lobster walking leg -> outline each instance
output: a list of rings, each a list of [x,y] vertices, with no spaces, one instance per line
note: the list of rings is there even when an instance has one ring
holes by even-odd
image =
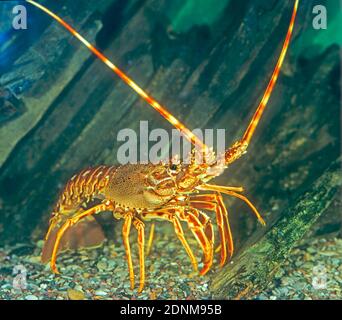
[[[223,201],[222,195],[218,192],[217,195],[218,195],[217,198],[218,204],[220,207],[223,213],[223,215],[225,218],[226,228],[228,243],[228,251],[231,259],[234,251],[234,245],[233,241],[232,234],[229,221],[228,212],[226,207]]]
[[[153,222],[151,225],[149,237],[146,250],[146,256],[148,256],[150,252],[152,245],[153,239],[154,237],[155,225]]]
[[[185,248],[186,251],[190,258],[192,264],[195,271],[199,270],[198,269],[197,261],[192,251],[185,238],[185,236],[180,222],[177,216],[173,216],[169,219],[173,222],[175,230],[175,231],[178,237],[182,243]]]
[[[220,192],[238,198],[244,201],[252,210],[261,224],[265,226],[266,224],[265,222],[256,208],[250,201],[247,197],[236,192],[231,190],[230,187],[221,186],[205,184],[199,187],[199,189]]]
[[[214,236],[213,227],[208,216],[194,208],[185,208],[185,210],[179,211],[179,217],[182,221],[186,221],[190,229],[194,235],[197,241],[201,247],[204,255],[203,261],[204,265],[200,272],[201,276],[202,275],[206,274],[209,270],[213,262],[213,254]]]
[[[140,275],[140,282],[138,292],[141,293],[144,287],[145,279],[145,251],[144,253],[145,247],[145,227],[144,223],[140,220],[138,218],[134,217],[133,221],[133,225],[134,225],[138,232],[138,239],[139,255]]]
[[[224,219],[221,208],[216,204],[218,203],[213,202],[213,199],[205,196],[199,195],[200,196],[195,196],[191,198],[195,200],[190,200],[189,202],[191,206],[197,209],[206,210],[215,212],[218,229],[220,235],[221,241],[221,259],[220,264],[221,266],[225,263],[227,255],[226,244],[227,241],[226,236]],[[215,198],[214,201],[216,200]]]
[[[44,239],[46,242],[49,237],[51,232],[55,227],[56,225],[59,221],[57,221],[61,218],[59,217],[52,217],[54,218],[50,219],[49,223],[49,227]]]
[[[124,248],[125,248],[128,266],[129,274],[131,288],[133,291],[134,287],[134,273],[132,259],[130,245],[129,241],[129,237],[132,219],[132,214],[126,214],[122,229]]]
[[[166,208],[155,213],[144,213],[142,214],[143,218],[148,216],[153,217],[157,216],[159,218],[172,222],[175,230],[175,232],[179,240],[180,240],[188,255],[195,271],[199,270],[198,269],[197,261],[195,256],[192,251],[185,237],[185,235],[182,227],[178,217],[175,213],[175,209]]]
[[[219,231],[221,239],[221,257],[220,266],[223,266],[227,258],[227,253],[226,242],[228,242],[228,252],[230,257],[232,256],[234,249],[232,235],[229,222],[227,210],[222,199],[222,195],[219,193],[215,194],[204,194],[191,196],[190,200],[190,205],[198,209],[210,210],[215,212]]]
[[[50,263],[51,269],[54,273],[59,274],[58,270],[56,266],[56,262],[58,250],[59,245],[63,235],[66,231],[69,228],[83,218],[100,212],[102,211],[111,210],[113,209],[113,206],[111,202],[107,201],[106,203],[103,203],[95,206],[85,211],[80,213],[73,217],[68,219],[67,220],[58,231],[57,234],[52,254]]]

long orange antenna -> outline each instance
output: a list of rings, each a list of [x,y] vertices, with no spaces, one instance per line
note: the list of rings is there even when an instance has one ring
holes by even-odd
[[[115,65],[103,54],[91,44],[83,37],[72,27],[66,22],[54,13],[44,6],[32,0],[25,0],[29,3],[35,6],[43,11],[54,19],[58,22],[64,27],[75,37],[80,41],[98,58],[105,64],[115,73],[128,85],[148,103],[164,117],[168,121],[179,130],[180,130],[187,139],[199,147],[204,151],[208,151],[208,147],[182,123],[169,112],[160,104],[152,97],[149,95],[142,89],[130,78],[122,71]]]
[[[294,6],[292,15],[285,40],[279,57],[265,92],[248,127],[244,134],[243,138],[240,142],[247,147],[253,135],[263,113],[265,109],[275,85],[282,65],[289,45],[296,17],[299,0],[296,0]]]

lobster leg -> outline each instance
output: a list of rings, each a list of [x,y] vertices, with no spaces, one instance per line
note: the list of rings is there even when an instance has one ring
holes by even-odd
[[[182,243],[185,248],[186,251],[190,258],[192,264],[195,271],[199,270],[198,269],[197,261],[192,251],[185,238],[185,236],[180,222],[177,216],[173,216],[169,219],[173,222],[175,231],[178,237]]]
[[[51,258],[50,266],[52,271],[57,274],[59,273],[56,264],[58,249],[61,239],[66,230],[83,218],[100,212],[101,211],[113,210],[113,206],[111,202],[107,201],[106,203],[103,203],[95,206],[85,211],[80,213],[73,217],[68,219],[67,220],[58,231]]]
[[[149,216],[149,218],[155,218],[156,216],[161,219],[164,219],[173,223],[174,228],[177,236],[181,242],[185,249],[190,259],[192,264],[195,271],[199,270],[198,269],[197,261],[187,241],[186,240],[181,224],[177,215],[175,215],[175,209],[165,209],[159,211],[155,213],[148,213],[142,214],[144,217]]]
[[[53,217],[55,218],[50,219],[49,223],[49,227],[44,239],[46,241],[48,239],[51,232],[55,227],[58,222],[58,220],[61,218],[58,216]]]
[[[144,233],[145,231],[145,227],[144,223],[140,220],[138,218],[134,217],[133,224],[134,225],[138,232],[138,239],[139,255],[140,275],[140,283],[139,287],[138,292],[141,293],[144,287],[145,279],[145,251],[144,253],[145,245],[145,237]]]
[[[215,194],[206,194],[191,196],[190,201],[190,205],[196,208],[201,209],[214,211],[216,214],[217,224],[221,239],[221,257],[220,266],[223,266],[227,258],[227,254],[226,243],[228,240],[228,248],[229,256],[231,257],[234,249],[232,235],[229,222],[227,210],[223,202],[221,193]]]
[[[129,272],[129,275],[131,287],[132,291],[134,288],[134,273],[132,259],[130,245],[129,241],[129,237],[132,219],[132,214],[127,214],[127,216],[125,216],[125,218],[122,229],[124,247],[125,247],[126,254]]]
[[[255,207],[249,200],[248,198],[234,191],[229,187],[213,185],[205,184],[198,187],[198,189],[202,190],[206,190],[220,192],[240,199],[244,201],[252,210],[261,224],[265,226],[266,224],[265,222],[258,211]]]
[[[232,257],[234,250],[234,245],[233,241],[232,234],[229,221],[227,208],[226,207],[223,201],[222,195],[219,193],[218,192],[217,198],[218,204],[220,207],[223,213],[224,218],[225,220],[226,228],[228,243],[228,250],[230,258]]]
[[[154,237],[155,225],[153,222],[151,225],[149,237],[146,250],[146,256],[148,256],[150,252],[152,245],[153,239]]]
[[[194,208],[185,208],[185,210],[179,211],[179,217],[182,221],[186,221],[189,227],[203,251],[204,256],[203,261],[204,265],[200,272],[201,276],[202,275],[206,274],[209,270],[213,262],[213,254],[214,236],[213,227],[208,216]]]

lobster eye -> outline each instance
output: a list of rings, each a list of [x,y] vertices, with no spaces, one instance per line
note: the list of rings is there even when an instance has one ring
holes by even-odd
[[[178,166],[176,164],[172,164],[170,167],[170,170],[175,171],[177,170]]]

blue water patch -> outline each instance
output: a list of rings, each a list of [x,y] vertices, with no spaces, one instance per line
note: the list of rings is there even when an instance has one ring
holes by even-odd
[[[216,20],[217,20],[224,11],[228,4],[229,4],[230,0],[222,0],[218,1],[206,0],[186,0],[188,1],[180,0],[174,0],[170,9],[168,13],[168,17],[172,23],[172,27],[175,32],[185,32],[189,30],[192,26],[205,24],[210,25]]]

